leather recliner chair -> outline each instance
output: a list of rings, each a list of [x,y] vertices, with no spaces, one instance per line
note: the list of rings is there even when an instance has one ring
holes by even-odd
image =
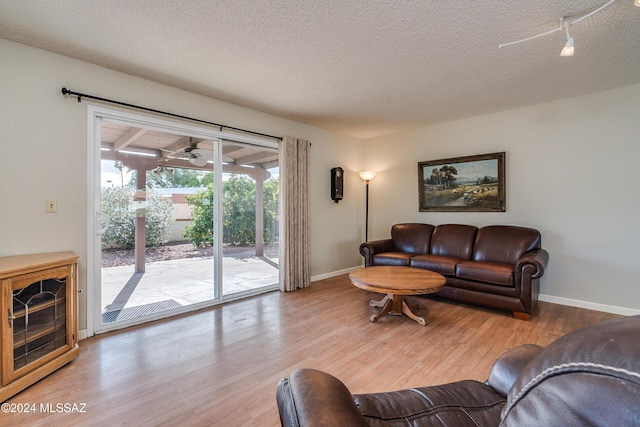
[[[287,427],[422,426],[617,426],[640,426],[640,315],[600,323],[565,335],[545,348],[534,345],[523,345],[507,351],[494,363],[487,382],[468,380],[448,384],[381,393],[352,395],[341,381],[325,372],[308,369],[297,370],[279,382],[277,389],[277,401],[282,425]]]

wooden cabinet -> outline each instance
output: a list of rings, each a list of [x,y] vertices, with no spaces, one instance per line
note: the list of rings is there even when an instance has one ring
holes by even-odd
[[[73,252],[50,253],[13,256],[0,258],[0,335],[1,339],[0,358],[0,401],[4,401],[77,357],[79,353],[78,343],[77,310],[77,255]]]

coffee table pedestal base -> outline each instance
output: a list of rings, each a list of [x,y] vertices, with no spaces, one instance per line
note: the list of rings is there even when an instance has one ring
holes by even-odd
[[[371,301],[369,306],[376,307],[382,307],[380,311],[370,316],[370,322],[376,322],[381,317],[387,314],[399,316],[403,315],[403,314],[420,324],[420,325],[425,326],[426,322],[424,318],[418,316],[412,312],[403,295],[391,294],[387,294],[381,301]]]

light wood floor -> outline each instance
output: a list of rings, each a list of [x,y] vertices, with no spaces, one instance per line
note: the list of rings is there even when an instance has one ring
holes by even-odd
[[[495,358],[507,349],[522,343],[548,344],[565,333],[618,316],[610,314],[540,302],[537,314],[528,322],[515,319],[507,314],[433,299],[411,298],[422,305],[415,313],[426,316],[427,324],[424,328],[406,317],[385,316],[376,323],[369,323],[369,300],[382,297],[353,287],[346,275],[314,283],[310,289],[285,294],[276,292],[198,312],[80,341],[81,354],[75,361],[12,398],[7,402],[35,404],[38,410],[41,403],[85,403],[85,413],[69,414],[34,413],[24,414],[0,414],[0,425],[130,426],[185,425],[236,426],[279,426],[275,396],[276,382],[297,368],[308,367],[327,371],[342,379],[354,394],[442,383],[468,378],[484,381]]]

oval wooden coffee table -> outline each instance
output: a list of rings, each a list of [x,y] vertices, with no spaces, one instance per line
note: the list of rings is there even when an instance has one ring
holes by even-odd
[[[374,266],[357,269],[349,274],[349,278],[356,287],[369,291],[387,294],[381,301],[371,301],[370,306],[383,308],[377,313],[370,316],[370,322],[375,322],[384,314],[399,315],[404,314],[425,327],[426,321],[412,312],[405,300],[405,295],[417,295],[433,293],[439,290],[444,286],[446,279],[441,274],[423,269],[399,266]]]

